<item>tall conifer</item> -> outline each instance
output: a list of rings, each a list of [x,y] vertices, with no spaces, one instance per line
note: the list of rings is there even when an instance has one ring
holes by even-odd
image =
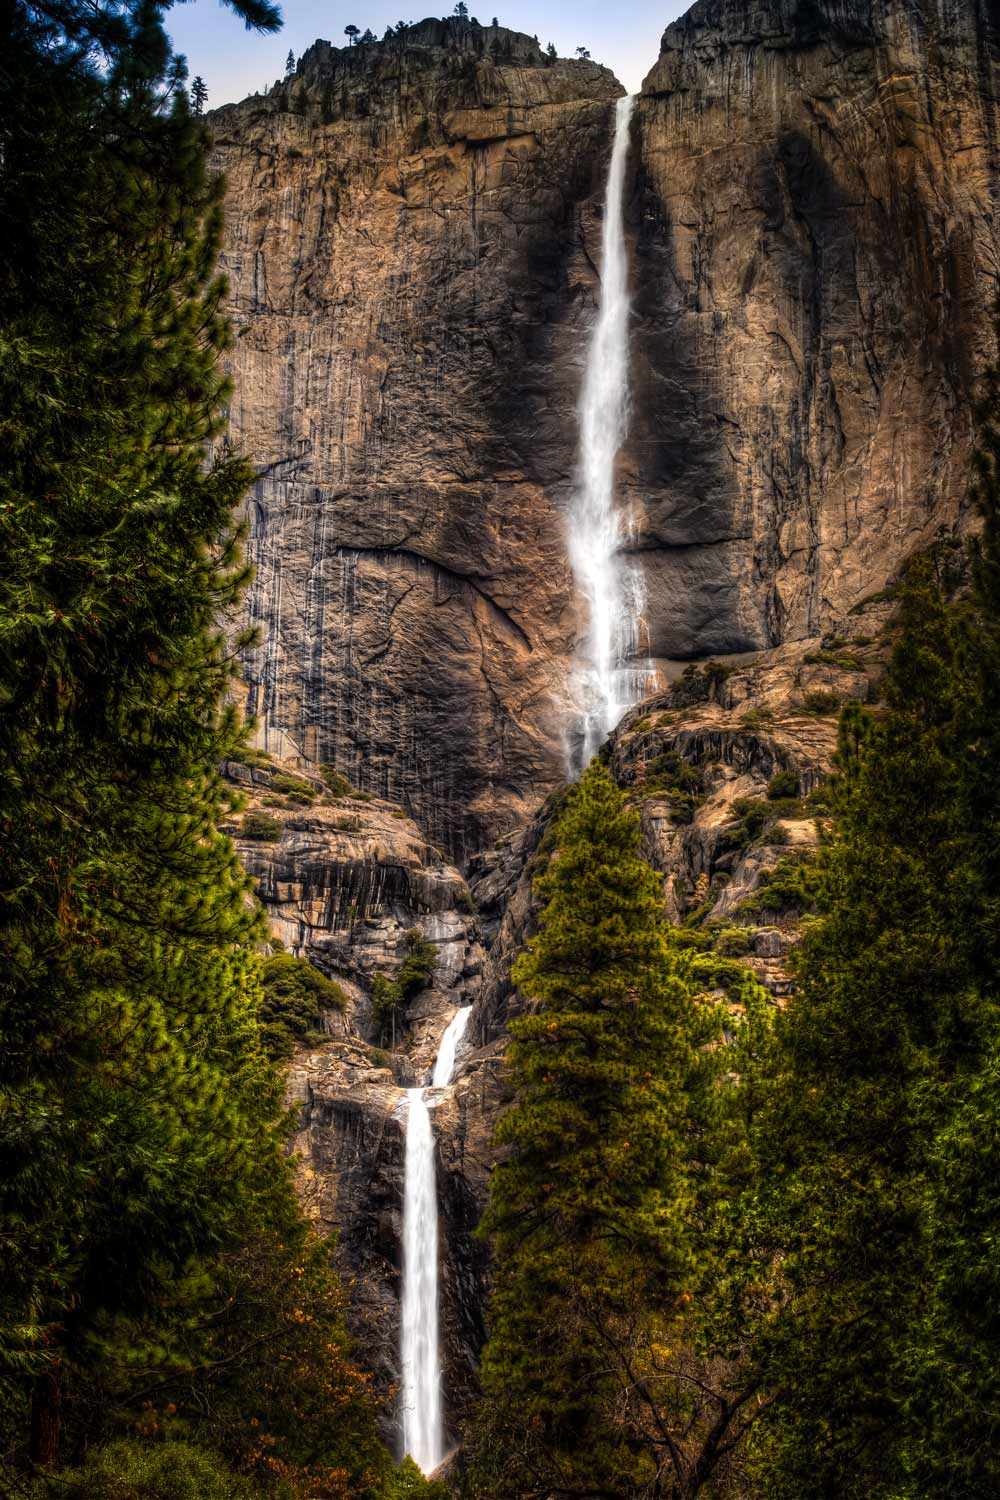
[[[985,1166],[1000,1123],[997,1077],[1000,762],[998,501],[996,431],[988,425],[979,470],[985,526],[977,551],[973,597],[948,603],[929,555],[915,559],[903,584],[898,638],[886,684],[886,713],[875,722],[855,708],[842,719],[837,788],[838,833],[825,854],[820,919],[803,941],[798,962],[798,991],[780,1025],[770,1100],[759,1135],[759,1193],[744,1208],[770,1225],[782,1299],[760,1326],[757,1353],[776,1403],[759,1451],[761,1487],[776,1500],[812,1497],[980,1496],[995,1492],[1000,1473],[994,1460],[996,1388],[990,1351],[1000,1312],[991,1260],[1000,1222]],[[966,1342],[973,1326],[985,1331],[974,1352]],[[991,371],[993,419],[999,382]]]
[[[97,1358],[115,1314],[156,1305],[163,1280],[234,1239],[266,1199],[283,1215],[289,1200],[275,1132],[280,1090],[259,1049],[254,943],[261,930],[247,879],[215,827],[229,800],[215,768],[240,731],[223,701],[234,669],[225,620],[246,576],[232,514],[250,475],[247,465],[223,452],[206,464],[204,446],[219,430],[229,387],[217,364],[228,337],[216,267],[222,187],[206,175],[206,138],[189,113],[182,63],[170,57],[160,4],[86,5],[5,8],[3,106],[0,110],[0,404],[4,458],[0,482],[0,837],[3,852],[0,930],[0,1173],[3,1182],[0,1293],[0,1353],[14,1438],[26,1436],[20,1401],[32,1389],[31,1448],[35,1461],[51,1465],[59,1454],[59,1403],[74,1370]],[[278,13],[256,0],[234,6],[249,24],[272,28]]]
[[[1000,1387],[996,1354],[1000,1328],[1000,1194],[997,1190],[996,1156],[1000,1132],[1000,367],[992,364],[984,375],[973,493],[982,519],[982,531],[973,544],[973,597],[956,611],[970,698],[969,733],[955,743],[964,816],[969,828],[976,885],[960,940],[969,955],[970,978],[982,1006],[981,1042],[950,1088],[946,1117],[932,1144],[926,1169],[923,1222],[926,1264],[924,1294],[909,1330],[903,1464],[908,1495],[923,1500],[945,1495],[961,1500],[979,1500],[1000,1491]]]
[[[494,1237],[498,1265],[483,1372],[484,1402],[477,1447],[483,1491],[502,1495],[565,1492],[631,1493],[651,1459],[611,1415],[624,1376],[618,1356],[633,1339],[632,1319],[638,1305],[657,1307],[667,1318],[684,1305],[692,1273],[691,1096],[703,1088],[711,1063],[699,1050],[713,1023],[696,1005],[669,944],[660,879],[639,856],[639,815],[627,809],[604,768],[595,762],[572,792],[557,828],[555,853],[537,888],[546,901],[538,935],[514,969],[515,981],[538,1009],[511,1024],[508,1060],[516,1101],[502,1118],[496,1138],[506,1154],[493,1174],[484,1230]]]

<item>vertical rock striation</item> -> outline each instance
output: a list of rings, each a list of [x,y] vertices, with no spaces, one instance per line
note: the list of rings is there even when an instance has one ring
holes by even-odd
[[[702,0],[664,33],[660,58],[644,82],[637,115],[641,154],[637,192],[634,417],[625,484],[645,518],[641,537],[654,653],[684,658],[761,648],[818,634],[841,612],[882,586],[912,549],[961,521],[968,474],[971,396],[976,369],[993,347],[991,315],[1000,283],[1000,55],[992,0]]]
[[[319,41],[272,92],[214,112],[215,162],[229,182],[225,252],[236,334],[231,435],[261,466],[250,504],[250,555],[257,571],[248,608],[264,639],[245,661],[250,709],[261,717],[267,746],[286,756],[333,763],[357,785],[410,808],[430,836],[460,856],[516,824],[562,773],[567,665],[578,628],[562,516],[573,480],[579,364],[596,297],[598,213],[618,82],[594,62],[549,60],[527,36],[454,20],[419,24],[383,43],[339,50]]]

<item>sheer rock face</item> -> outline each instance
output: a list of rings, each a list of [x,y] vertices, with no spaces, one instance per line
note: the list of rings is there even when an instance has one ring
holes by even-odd
[[[215,160],[229,181],[225,255],[234,321],[232,435],[261,465],[249,511],[255,582],[248,610],[264,639],[246,658],[249,699],[268,747],[306,763],[334,761],[355,783],[405,806],[459,860],[525,822],[563,773],[569,665],[583,621],[566,562],[565,513],[574,485],[580,376],[598,291],[600,213],[617,81],[593,62],[547,61],[531,38],[455,20],[425,22],[383,42],[340,50],[320,41],[270,93],[214,112]],[[631,435],[621,462],[621,495],[633,516],[647,584],[646,646],[655,658],[692,659],[818,637],[941,528],[964,524],[973,374],[993,346],[992,309],[1000,274],[1000,47],[987,0],[702,0],[668,29],[636,110],[629,180],[634,296]]]
[[[253,456],[262,471],[250,501],[250,557],[257,571],[248,608],[264,639],[245,659],[250,709],[263,720],[263,744],[287,758],[333,762],[357,785],[409,807],[429,836],[460,856],[524,820],[542,792],[562,777],[567,663],[579,622],[567,567],[563,509],[572,486],[580,361],[597,296],[598,213],[618,82],[596,63],[547,60],[531,38],[454,21],[421,23],[389,42],[339,50],[319,41],[272,92],[213,113],[214,162],[228,177],[225,268],[236,330],[231,438]]]
[[[914,548],[961,521],[968,479],[970,401],[976,369],[994,349],[992,318],[1000,267],[1000,48],[989,0],[701,0],[663,36],[661,56],[644,82],[636,117],[634,413],[623,479],[640,522],[653,654],[676,658],[763,648],[823,633],[835,616],[880,587]]]

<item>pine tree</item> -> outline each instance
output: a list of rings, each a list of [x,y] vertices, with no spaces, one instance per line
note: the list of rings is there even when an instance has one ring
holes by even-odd
[[[162,1302],[162,1288],[198,1259],[239,1238],[256,1214],[288,1212],[289,1187],[277,1153],[280,1082],[261,1053],[255,945],[261,922],[230,844],[213,831],[230,803],[215,767],[240,736],[235,714],[222,706],[234,673],[226,618],[246,577],[232,514],[251,472],[223,449],[206,466],[203,447],[219,430],[229,387],[217,364],[228,337],[216,264],[222,189],[206,175],[206,139],[191,117],[181,61],[171,58],[158,5],[83,7],[57,4],[5,11],[3,107],[0,111],[0,324],[4,462],[0,478],[0,844],[4,847],[0,928],[0,1177],[4,1181],[0,1329],[8,1434],[25,1446],[29,1392],[31,1457],[49,1466],[59,1455],[60,1403],[72,1397],[75,1373],[102,1359],[115,1319]],[[273,28],[277,13],[255,0],[235,7],[250,25]]]
[[[1000,1130],[1000,738],[1000,366],[991,365],[985,373],[978,415],[979,441],[974,458],[974,495],[982,520],[982,531],[972,544],[973,598],[956,610],[963,666],[970,682],[970,728],[964,741],[955,740],[965,821],[969,829],[979,892],[966,915],[970,979],[983,1003],[982,1041],[951,1084],[947,1116],[930,1149],[924,1192],[925,1287],[921,1305],[912,1322],[905,1360],[909,1376],[905,1405],[906,1425],[902,1462],[909,1495],[925,1500],[944,1495],[977,1500],[1000,1490],[997,1413],[1000,1407],[996,1352],[1000,1323],[1000,1274],[995,1247],[1000,1239],[1000,1195],[996,1188],[996,1146]]]
[[[537,888],[546,900],[538,935],[514,969],[514,981],[540,1009],[511,1023],[508,1065],[516,1102],[501,1118],[496,1141],[506,1153],[493,1174],[483,1230],[494,1238],[498,1266],[483,1371],[483,1409],[476,1444],[483,1493],[546,1493],[586,1478],[593,1494],[634,1490],[653,1459],[636,1440],[636,1422],[617,1423],[612,1415],[638,1344],[649,1341],[649,1319],[635,1327],[638,1310],[652,1305],[666,1325],[688,1300],[693,1268],[690,1224],[692,1124],[690,1095],[704,1089],[711,1065],[698,1048],[712,1031],[713,1018],[697,1009],[668,941],[660,879],[639,856],[639,821],[596,761],[571,793],[556,830],[556,851]]]
[[[192,112],[198,118],[204,113],[204,109],[208,96],[208,90],[201,76],[196,76],[191,87],[191,100]]]
[[[928,1171],[964,1082],[980,1068],[994,1021],[996,903],[976,848],[978,821],[989,821],[995,790],[975,814],[966,795],[966,776],[976,757],[977,692],[968,667],[963,612],[946,604],[928,557],[912,563],[902,593],[898,638],[886,686],[887,713],[876,723],[856,708],[842,718],[835,802],[839,829],[823,860],[819,920],[806,935],[797,958],[798,991],[779,1026],[776,1071],[762,1132],[759,1199],[746,1211],[762,1212],[780,1269],[782,1313],[761,1324],[758,1354],[776,1401],[760,1453],[760,1484],[774,1500],[829,1494],[870,1499],[911,1494],[906,1477],[913,1427],[914,1329],[920,1325],[930,1271],[927,1242]]]

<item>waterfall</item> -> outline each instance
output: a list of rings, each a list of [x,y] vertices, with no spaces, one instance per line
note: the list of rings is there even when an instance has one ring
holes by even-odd
[[[459,1009],[444,1033],[432,1074],[432,1086],[437,1088],[446,1087],[452,1082],[455,1066],[457,1049],[464,1036],[471,1014],[472,1006]]]
[[[600,305],[590,342],[579,406],[579,483],[571,514],[570,559],[577,584],[588,604],[590,623],[585,655],[575,676],[582,716],[582,762],[585,766],[626,710],[656,685],[653,664],[633,665],[641,640],[645,595],[641,570],[622,560],[623,522],[615,506],[615,462],[628,428],[628,323],[630,307],[623,205],[624,182],[634,97],[628,96],[617,100],[614,138],[607,182],[603,227]]]
[[[438,1319],[438,1211],[435,1172],[435,1142],[425,1088],[406,1089],[407,1105],[403,1222],[403,1283],[401,1317],[401,1354],[403,1394],[403,1447],[425,1474],[430,1474],[444,1459]],[[457,1050],[468,1024],[472,1007],[464,1007],[456,1012],[444,1033],[432,1073],[432,1088],[448,1087],[454,1076]]]

